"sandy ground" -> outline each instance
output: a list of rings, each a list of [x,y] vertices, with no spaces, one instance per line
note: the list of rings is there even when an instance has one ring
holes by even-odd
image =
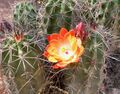
[[[11,13],[12,15],[12,8],[13,8],[15,3],[19,1],[22,1],[20,0],[0,0],[0,20],[3,19],[7,19],[5,20],[11,21],[12,17]]]

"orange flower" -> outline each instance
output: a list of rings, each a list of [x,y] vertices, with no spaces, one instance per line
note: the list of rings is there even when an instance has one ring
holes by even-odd
[[[19,34],[15,34],[14,37],[16,42],[18,43],[22,41],[23,37],[23,33]]]
[[[65,28],[63,28],[61,29],[59,34],[56,33],[52,34],[49,36],[48,37],[49,44],[47,45],[46,50],[43,55],[48,58],[48,61],[56,63],[57,64],[53,65],[54,70],[55,69],[59,68],[63,68],[67,66],[68,64],[72,63],[77,62],[79,61],[79,57],[83,54],[84,50],[84,48],[81,43],[81,40],[76,38],[75,35],[74,31],[72,29],[69,33]]]

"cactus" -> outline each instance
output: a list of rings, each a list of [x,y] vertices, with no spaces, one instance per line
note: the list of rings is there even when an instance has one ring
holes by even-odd
[[[64,28],[70,29],[71,21],[71,17],[73,4],[74,4],[72,0],[66,0],[68,1],[64,0],[53,0],[55,1],[51,0],[47,0],[47,2],[45,6],[46,10],[46,15],[44,21],[45,22],[48,34],[53,33],[51,32],[56,32],[62,27],[66,27]]]
[[[65,77],[69,77],[66,75],[70,75],[71,73],[72,77],[71,75],[70,78],[71,82],[71,84],[69,80],[68,83],[69,81],[68,86],[68,90],[70,94],[76,94],[74,93],[83,94],[96,94],[98,91],[98,89],[100,85],[101,77],[100,78],[101,67],[103,66],[105,57],[104,53],[105,49],[105,44],[104,44],[102,36],[97,31],[95,32],[89,32],[89,37],[86,41],[85,46],[85,52],[81,59],[80,63],[77,65],[79,66],[77,66],[72,69],[70,69],[70,72],[67,72],[69,73],[65,75],[67,76]],[[70,93],[71,92],[73,93]]]
[[[94,94],[98,93],[101,82],[101,74],[102,68],[105,61],[105,51],[108,46],[105,41],[106,28],[114,31],[118,31],[119,20],[118,20],[112,16],[118,17],[119,4],[119,0],[109,0],[111,1],[103,0],[99,1],[95,0],[85,0],[87,1],[81,0],[46,0],[38,1],[40,0],[35,0],[35,2],[39,2],[39,7],[34,6],[36,3],[25,1],[21,2],[15,5],[13,12],[13,26],[5,20],[2,30],[0,27],[1,32],[0,32],[4,40],[2,50],[2,66],[4,70],[4,74],[8,77],[8,82],[10,86],[9,88],[12,94],[52,94],[55,92],[62,94]],[[85,48],[85,52],[81,59],[79,63],[75,65],[71,65],[64,69],[58,70],[51,69],[51,64],[46,60],[42,56],[43,51],[45,50],[44,47],[46,43],[46,37],[45,35],[57,32],[62,26],[70,30],[70,28],[74,28],[80,21],[84,22],[86,26],[85,30],[88,34],[88,38],[82,42]]]
[[[18,3],[15,7],[15,9],[13,13],[14,15],[13,14],[14,18],[14,22],[15,26],[16,26],[24,30],[23,32],[27,31],[31,29],[33,29],[30,31],[37,29],[38,25],[37,20],[37,12],[35,6],[33,6],[31,2],[22,2]]]
[[[116,23],[116,19],[113,19],[113,15],[116,15],[118,19],[118,15],[116,12],[112,14],[111,12],[119,10],[118,9],[118,1],[113,1],[115,0],[110,1],[106,1],[88,0],[87,1],[77,0],[75,3],[74,9],[72,14],[72,27],[73,27],[80,21],[86,23],[86,31],[88,31],[89,38],[86,40],[85,45],[84,43],[86,49],[85,53],[77,70],[75,71],[77,72],[71,71],[74,72],[73,76],[74,78],[71,77],[71,79],[75,79],[68,85],[70,92],[81,94],[99,94],[99,89],[101,86],[102,79],[103,75],[101,75],[101,72],[103,72],[103,68],[102,68],[104,64],[106,56],[105,52],[107,47],[110,47],[107,45],[111,43],[109,42],[108,44],[105,40],[106,36],[107,33],[105,28],[110,29],[114,28],[111,26],[114,25]],[[118,22],[117,20],[117,24],[118,26]],[[115,31],[117,30],[119,29],[115,29]],[[115,9],[112,8],[114,7]],[[109,33],[111,33],[110,31]]]
[[[119,7],[120,1],[118,0],[108,0],[110,1],[104,0],[99,1],[95,0],[88,0],[85,2],[81,0],[78,0],[74,3],[76,3],[75,6],[77,8],[73,9],[78,12],[77,13],[73,13],[74,15],[72,16],[74,20],[73,21],[79,20],[86,21],[84,22],[88,23],[92,25],[96,25],[94,24],[99,25],[97,24],[102,25],[108,28],[112,28],[110,27],[117,21],[115,20],[120,18],[118,17],[119,11]]]
[[[95,5],[97,4],[97,1],[93,0],[86,1],[86,2],[78,0],[75,2],[75,6],[72,14],[73,19],[72,20],[72,27],[73,27],[80,21],[84,22],[86,25],[86,32],[88,32],[88,38],[84,43],[85,49],[85,53],[82,58],[80,63],[77,68],[76,72],[74,72],[75,69],[72,71],[74,76],[73,77],[73,78],[71,77],[72,82],[68,84],[69,92],[71,92],[81,94],[97,94],[100,86],[101,80],[101,69],[104,63],[105,59],[105,54],[104,52],[106,47],[107,47],[106,43],[104,39],[104,35],[103,34],[105,31],[100,24],[101,23],[101,25],[104,25],[102,21],[102,23],[100,21],[101,19],[96,17],[96,15],[94,14],[97,9],[95,9]],[[99,21],[99,26],[98,24]],[[97,21],[98,19],[98,23]]]
[[[44,43],[44,36],[42,31],[41,33],[41,27],[37,18],[38,14],[36,10],[36,9],[31,2],[22,2],[17,4],[13,13],[14,13],[13,21],[14,25],[12,27],[8,22],[9,26],[13,29],[9,30],[5,30],[4,28],[5,36],[4,37],[3,47],[2,64],[4,68],[5,74],[10,80],[8,82],[10,83],[11,87],[10,87],[12,94],[27,94],[27,93],[31,94],[35,94],[40,86],[43,80],[44,76],[42,76],[44,72],[42,69],[41,64],[42,66],[42,62],[40,59],[41,53],[42,55],[42,50],[45,44]],[[41,78],[39,82],[36,81],[40,78]],[[17,90],[16,91],[12,88],[17,88]],[[14,93],[17,92],[19,93]]]

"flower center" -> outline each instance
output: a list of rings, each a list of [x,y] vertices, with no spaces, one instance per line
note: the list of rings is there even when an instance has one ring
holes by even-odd
[[[61,48],[62,52],[63,53],[64,53],[68,55],[69,54],[69,50],[67,48],[63,47]]]
[[[67,60],[74,54],[72,50],[68,48],[70,46],[62,46],[59,51],[59,53],[60,57],[61,57],[66,60]]]
[[[67,51],[64,53],[69,54],[69,52]]]

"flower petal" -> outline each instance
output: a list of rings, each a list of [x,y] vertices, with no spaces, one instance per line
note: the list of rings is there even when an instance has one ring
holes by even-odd
[[[72,30],[69,31],[69,33],[71,36],[75,36],[75,32],[73,28]]]
[[[57,59],[56,60],[53,56],[49,56],[48,59],[50,62],[55,62],[53,63],[58,62]]]
[[[60,35],[64,37],[64,35],[68,32],[67,29],[63,28],[61,28],[60,33]]]
[[[48,55],[50,54],[46,51],[44,51],[43,55],[46,57],[50,56]]]
[[[68,41],[71,47],[71,50],[76,51],[77,49],[78,44],[77,46],[77,41],[76,37],[72,36],[68,34],[67,36],[66,34],[66,39],[68,39]]]
[[[49,42],[52,40],[58,40],[59,38],[59,34],[54,33],[54,34],[49,35],[47,38]]]
[[[74,30],[75,30],[75,33],[77,37],[78,37],[83,41],[87,38],[88,34],[85,30],[84,32],[85,26],[81,21],[76,27]]]
[[[77,49],[76,53],[79,57],[80,56],[84,53],[84,48],[81,44],[80,48]]]
[[[54,70],[55,69],[60,69],[65,67],[69,64],[71,63],[68,62],[60,62],[52,66]]]
[[[58,53],[57,52],[57,48],[54,47],[50,45],[48,45],[47,48],[47,52],[51,55],[57,55]]]
[[[80,22],[76,27],[76,28],[79,32],[84,31],[84,26],[83,22]]]
[[[82,42],[80,38],[77,38],[77,44],[80,48],[82,43]]]

